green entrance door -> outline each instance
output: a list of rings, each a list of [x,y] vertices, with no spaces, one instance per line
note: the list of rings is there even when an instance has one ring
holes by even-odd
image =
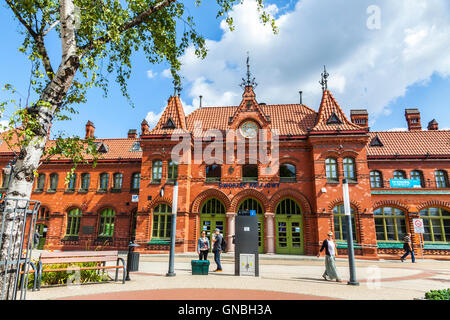
[[[302,217],[300,208],[294,200],[290,199],[283,199],[276,207],[275,223],[276,231],[276,253],[281,254],[304,254]]]
[[[36,224],[36,229],[38,232],[40,236],[39,241],[39,243],[37,247],[38,250],[42,250],[44,246],[46,241],[47,229],[47,225],[43,224]]]
[[[204,230],[210,242],[210,246],[212,247],[212,236],[216,228],[220,229],[222,234],[225,238],[226,234],[226,222],[225,207],[221,201],[215,198],[211,198],[204,203],[201,209],[200,218],[200,232]],[[196,235],[196,239],[201,236],[200,233]]]
[[[258,239],[259,253],[264,253],[264,213],[261,205],[256,199],[252,198],[247,198],[242,201],[238,207],[238,212],[242,210],[255,210],[258,218]]]

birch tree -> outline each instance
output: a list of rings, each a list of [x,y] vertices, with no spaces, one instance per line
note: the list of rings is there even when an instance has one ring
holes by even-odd
[[[98,87],[108,94],[108,74],[113,74],[124,96],[131,101],[126,86],[132,69],[131,58],[134,52],[143,51],[149,63],[154,64],[164,62],[169,63],[175,86],[179,85],[181,80],[179,75],[180,65],[179,59],[189,46],[193,46],[198,57],[203,58],[208,54],[204,39],[197,30],[194,18],[186,13],[186,5],[189,1],[198,7],[202,4],[199,0],[4,0],[3,4],[20,24],[23,43],[19,50],[26,55],[33,65],[31,81],[31,88],[38,98],[17,110],[9,123],[10,132],[18,135],[18,139],[10,139],[12,146],[18,150],[6,197],[29,199],[36,173],[44,155],[49,152],[45,148],[52,121],[65,120],[77,112],[72,105],[86,102],[86,93],[89,88]],[[51,150],[51,154],[63,153],[81,161],[85,153],[95,153],[90,142],[75,138],[67,139],[60,138],[57,146]],[[233,31],[233,20],[229,13],[233,6],[246,0],[217,0],[217,19],[224,18]],[[48,49],[48,35],[56,32],[61,46],[61,55],[58,61],[51,61]],[[268,24],[277,33],[274,19],[264,10],[264,0],[255,0],[261,23]],[[14,282],[15,270],[8,270],[7,286],[8,290],[7,298],[11,298],[11,289]],[[20,234],[20,223],[16,226],[11,226],[11,221],[6,217],[4,228]],[[6,238],[0,249],[0,260],[4,259],[7,247],[11,245]],[[0,104],[4,108],[8,103],[17,104],[14,100]],[[4,88],[13,92],[14,87],[8,84]],[[177,26],[184,25],[184,31],[180,33]],[[18,257],[21,253],[15,251],[14,255]],[[99,65],[107,66],[100,70]],[[4,284],[0,278],[0,287]]]

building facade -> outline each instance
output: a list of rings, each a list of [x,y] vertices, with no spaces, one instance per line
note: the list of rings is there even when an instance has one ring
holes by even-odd
[[[409,131],[395,132],[371,132],[368,126],[367,110],[352,110],[349,120],[329,90],[325,86],[318,112],[302,104],[268,105],[257,101],[253,83],[246,82],[240,105],[225,107],[201,107],[186,116],[179,98],[176,94],[170,98],[158,124],[153,129],[143,120],[139,137],[136,130],[130,130],[126,139],[95,139],[102,156],[95,168],[90,165],[79,165],[69,183],[63,181],[72,165],[69,159],[47,160],[39,169],[32,198],[43,202],[37,226],[42,235],[40,246],[45,249],[76,250],[112,249],[126,250],[130,239],[138,243],[140,252],[153,253],[168,252],[171,226],[173,182],[178,181],[178,199],[176,227],[176,252],[195,252],[197,240],[202,230],[212,233],[215,228],[221,229],[229,244],[228,251],[233,251],[234,218],[240,210],[254,210],[259,220],[259,248],[261,253],[315,255],[327,233],[333,231],[341,254],[346,254],[346,232],[341,179],[346,178],[349,183],[355,255],[371,258],[402,252],[402,238],[411,231],[417,253],[422,253],[419,245],[423,240],[425,257],[450,254],[450,188],[448,178],[450,166],[450,131],[439,130],[436,120],[430,121],[427,130],[422,130],[419,110],[406,108],[405,115]],[[269,169],[269,163],[253,157],[252,146],[258,149],[264,143],[272,153],[275,133],[277,137],[276,173]],[[391,179],[413,179],[421,181],[416,188],[391,188]],[[14,155],[3,142],[0,146],[0,166],[5,167]],[[414,233],[413,218],[422,218],[425,226],[424,236]],[[95,126],[89,121],[86,125],[86,137],[94,137]],[[236,143],[227,146],[225,139],[232,132]],[[9,177],[3,173],[3,190],[7,187]],[[261,131],[269,134],[263,139],[255,139]],[[184,158],[174,159],[174,154],[182,154]]]

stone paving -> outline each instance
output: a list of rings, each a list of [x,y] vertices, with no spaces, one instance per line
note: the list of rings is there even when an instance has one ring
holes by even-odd
[[[356,261],[358,286],[351,286],[346,283],[349,278],[348,260],[344,258],[338,258],[336,262],[338,271],[344,281],[340,283],[324,280],[321,276],[324,270],[324,257],[319,258],[300,256],[260,255],[260,277],[244,277],[234,276],[234,260],[232,255],[226,253],[223,258],[223,273],[211,272],[205,276],[192,275],[190,261],[197,258],[194,254],[180,254],[175,257],[175,277],[166,277],[168,266],[168,255],[140,255],[139,271],[130,274],[131,280],[124,283],[114,282],[69,286],[45,287],[36,292],[28,291],[27,300],[58,299],[171,299],[175,300],[204,299],[228,299],[243,300],[250,299],[261,300],[270,299],[275,300],[306,299],[398,300],[423,298],[425,292],[431,289],[439,289],[450,288],[450,261],[427,260],[417,259],[415,265],[409,260],[402,263],[398,260]],[[210,271],[214,270],[215,266],[212,257],[208,257],[211,262]]]

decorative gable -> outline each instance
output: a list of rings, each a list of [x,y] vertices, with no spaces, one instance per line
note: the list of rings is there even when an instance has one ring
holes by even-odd
[[[336,114],[337,113],[333,112],[327,121],[327,124],[331,125],[336,124],[342,124],[342,122]]]
[[[375,147],[382,147],[383,145],[383,144],[379,138],[380,137],[376,136],[371,140],[370,145],[370,146]]]
[[[108,153],[109,149],[107,145],[105,143],[101,142],[95,144],[97,144],[97,151],[100,153]]]
[[[176,127],[171,117],[169,117],[169,118],[165,124],[164,124],[162,128],[165,129],[175,129]]]

